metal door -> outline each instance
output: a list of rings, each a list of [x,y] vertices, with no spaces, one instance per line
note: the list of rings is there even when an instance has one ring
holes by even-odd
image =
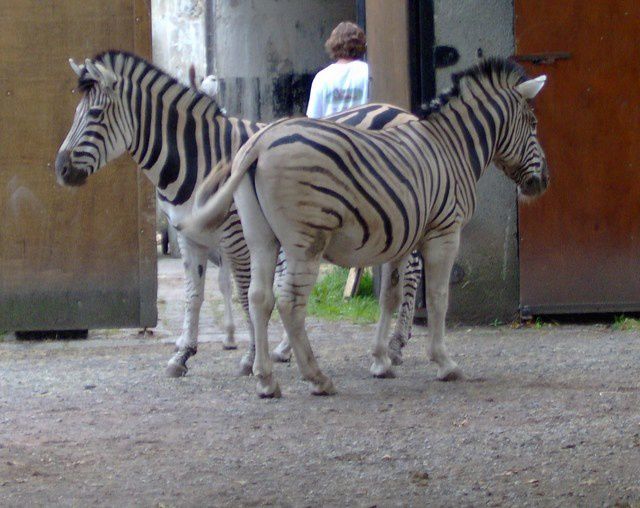
[[[537,203],[519,206],[520,258],[520,301],[523,314],[640,311],[640,45],[637,38],[640,25],[640,3],[635,0],[606,0],[589,2],[581,0],[515,0],[515,27],[517,54],[532,75],[549,74],[547,85],[536,101],[535,108],[538,115],[542,141],[547,154],[551,175],[551,187]]]
[[[150,56],[150,15],[148,2],[143,0],[73,0],[57,1],[23,0],[19,2],[0,0],[0,185],[0,330],[53,330],[131,326],[153,326],[156,322],[155,206],[153,189],[138,172],[129,157],[104,169],[81,188],[61,188],[54,182],[53,163],[57,150],[71,124],[78,97],[73,91],[77,79],[67,64],[68,57],[82,60],[106,49],[116,48],[134,51],[145,56]]]

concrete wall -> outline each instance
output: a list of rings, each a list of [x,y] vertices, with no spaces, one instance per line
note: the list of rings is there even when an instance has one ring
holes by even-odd
[[[518,275],[517,212],[516,192],[514,184],[495,167],[491,167],[480,181],[478,188],[478,202],[475,216],[463,231],[460,255],[452,279],[449,322],[491,322],[496,319],[502,321],[510,320],[517,314],[519,299]],[[478,62],[481,56],[510,56],[514,51],[513,16],[513,0],[434,0],[436,45],[454,46],[460,54],[460,61],[454,66],[437,71],[436,78],[438,93],[451,86],[450,76],[452,72],[463,69]]]
[[[230,115],[265,121],[288,115],[304,113],[312,79],[317,71],[331,62],[324,50],[324,44],[334,26],[344,20],[355,20],[355,0],[213,0],[210,25],[209,60],[210,71],[221,79],[220,101]]]
[[[334,26],[344,20],[356,20],[356,0],[152,0],[153,34],[153,61],[186,83],[188,79],[188,66],[195,63],[198,76],[214,73],[220,80],[219,101],[230,115],[264,121],[268,121],[284,116],[304,113],[312,80],[316,72],[331,62],[324,49],[324,44]]]
[[[206,71],[206,0],[152,0],[152,37],[153,59],[154,63],[178,78],[184,83],[188,83],[188,67],[193,63],[199,76],[204,76]]]

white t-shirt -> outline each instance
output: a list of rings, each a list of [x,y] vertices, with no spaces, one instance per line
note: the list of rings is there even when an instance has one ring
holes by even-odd
[[[307,116],[311,118],[319,118],[367,103],[369,96],[369,77],[368,64],[360,60],[356,60],[346,63],[334,63],[317,73],[312,84],[307,112]]]

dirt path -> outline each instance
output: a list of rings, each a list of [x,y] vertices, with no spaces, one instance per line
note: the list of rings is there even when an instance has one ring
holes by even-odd
[[[340,394],[329,398],[313,398],[294,365],[276,366],[285,398],[265,402],[254,397],[255,380],[232,375],[242,351],[222,352],[216,326],[220,303],[212,299],[205,308],[203,342],[186,379],[165,379],[163,372],[174,331],[179,330],[179,264],[168,260],[161,265],[160,312],[164,318],[153,337],[141,337],[134,331],[93,332],[87,341],[24,343],[5,337],[0,344],[0,506],[240,506],[263,505],[292,506],[402,505],[423,506],[640,506],[640,339],[635,332],[615,332],[604,326],[563,326],[516,330],[508,328],[456,328],[449,334],[449,348],[470,379],[457,383],[438,383],[424,353],[425,330],[421,327],[407,349],[405,364],[397,369],[397,379],[375,380],[368,376],[373,327],[313,322],[310,334],[322,367],[333,379]]]

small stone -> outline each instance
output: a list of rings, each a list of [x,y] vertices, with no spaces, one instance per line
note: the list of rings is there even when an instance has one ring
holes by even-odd
[[[415,485],[423,487],[427,486],[429,482],[429,474],[425,471],[417,471],[412,473],[411,478],[411,482]]]

